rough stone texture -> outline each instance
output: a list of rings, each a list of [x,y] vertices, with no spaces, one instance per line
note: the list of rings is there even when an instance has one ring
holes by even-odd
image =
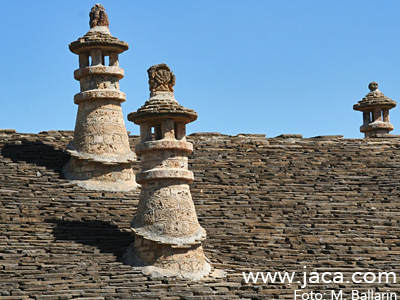
[[[92,8],[90,14],[89,13],[90,19],[89,23],[90,27],[91,28],[92,28],[96,26],[109,26],[109,22],[108,17],[103,6],[100,4],[95,4]]]
[[[210,273],[211,267],[207,258],[205,257],[203,249],[200,243],[195,244],[192,246],[184,248],[180,248],[172,247],[168,244],[159,243],[136,234],[134,243],[129,246],[127,251],[124,256],[124,262],[129,265],[132,265],[141,269],[145,275],[149,275],[154,280],[169,277],[183,278],[198,281],[202,279]]]
[[[142,118],[147,119],[152,118],[156,119],[160,117],[182,118],[184,120],[191,122],[195,121],[197,118],[197,113],[190,109],[184,107],[179,104],[174,97],[173,93],[167,92],[162,92],[156,91],[150,93],[150,99],[146,101],[144,105],[135,112],[130,113],[128,116],[128,120],[131,120],[133,117],[138,123]]]
[[[130,227],[131,218],[137,211],[139,192],[101,192],[85,190],[62,178],[61,168],[70,157],[62,150],[73,137],[73,133],[52,131],[39,134],[7,133],[0,131],[0,218],[1,222],[0,251],[0,299],[75,299],[80,298],[103,299],[293,299],[293,291],[299,288],[298,284],[245,284],[241,271],[303,271],[303,265],[310,271],[355,272],[400,272],[400,169],[400,138],[350,139],[303,139],[265,138],[257,136],[232,136],[208,133],[195,134],[187,137],[194,146],[194,151],[189,158],[189,167],[194,173],[195,180],[191,185],[191,192],[200,223],[208,233],[202,248],[214,267],[227,270],[227,278],[206,278],[200,281],[192,281],[168,278],[154,280],[122,262],[122,255],[133,239]],[[310,290],[318,290],[366,288],[364,284],[321,284],[310,285]],[[370,288],[400,292],[399,284],[374,283]],[[139,142],[139,137],[131,136],[131,148]]]
[[[87,161],[80,159],[76,159],[72,158],[63,169],[64,175],[69,179],[75,182],[80,186],[92,190],[115,191],[122,191],[129,190],[136,186],[134,174],[130,163],[121,163],[114,165],[105,164],[92,161]]]
[[[142,168],[136,179],[142,186],[138,207],[138,211],[131,224],[132,229],[135,233],[136,239],[125,255],[127,263],[136,266],[149,266],[150,273],[153,277],[164,276],[175,276],[197,280],[209,274],[211,268],[204,255],[200,242],[206,238],[206,231],[199,225],[190,191],[189,185],[193,180],[193,173],[188,170],[188,156],[192,151],[193,147],[191,143],[186,142],[185,125],[198,117],[196,113],[179,105],[172,94],[175,77],[167,65],[161,64],[150,67],[148,71],[151,95],[149,100],[136,112],[129,114],[128,119],[141,127],[141,141],[136,147],[136,153],[141,155]]]
[[[158,64],[160,65],[155,65],[151,67],[147,70],[149,78],[149,90],[153,93],[158,91],[169,92],[173,92],[174,90],[175,80],[175,76],[168,66],[165,64]]]
[[[353,106],[353,109],[363,112],[363,124],[360,128],[360,131],[364,133],[366,138],[369,137],[383,137],[389,134],[389,132],[393,130],[393,126],[390,124],[389,113],[389,109],[396,107],[396,102],[387,97],[381,92],[379,91],[377,82],[371,82],[369,85],[370,93],[367,94],[363,99]]]
[[[81,92],[75,95],[74,100],[75,104],[79,105],[75,128],[74,139],[66,148],[71,155],[71,160],[64,169],[66,178],[76,181],[82,187],[95,190],[122,191],[130,190],[136,187],[135,177],[130,164],[136,160],[136,155],[130,150],[128,137],[123,118],[121,104],[125,99],[125,94],[119,90],[119,81],[124,75],[123,69],[119,68],[118,54],[126,50],[128,45],[111,36],[108,27],[108,18],[101,4],[96,4],[90,13],[90,22],[91,28],[87,35],[70,44],[71,51],[79,55],[80,68],[74,72],[75,79],[80,81]],[[105,56],[109,56],[109,66],[105,65]]]

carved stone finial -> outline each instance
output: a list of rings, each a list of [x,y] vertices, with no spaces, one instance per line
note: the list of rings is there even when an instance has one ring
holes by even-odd
[[[89,14],[90,18],[90,28],[92,28],[96,26],[104,26],[108,27],[109,26],[109,22],[108,17],[103,6],[100,4],[95,4],[92,8]]]
[[[378,90],[378,83],[374,81],[370,83],[369,84],[368,88],[369,88],[371,92],[377,90]]]
[[[175,80],[175,76],[168,66],[165,64],[159,64],[151,67],[147,70],[149,78],[149,90],[152,92],[160,91],[169,92],[173,92],[174,90]]]

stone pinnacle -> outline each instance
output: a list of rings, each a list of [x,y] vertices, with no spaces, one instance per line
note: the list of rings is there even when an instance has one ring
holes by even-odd
[[[108,27],[109,26],[109,22],[108,17],[102,4],[95,4],[92,8],[89,14],[90,18],[90,23],[89,21],[90,27],[91,28],[92,28],[96,26],[104,26]]]

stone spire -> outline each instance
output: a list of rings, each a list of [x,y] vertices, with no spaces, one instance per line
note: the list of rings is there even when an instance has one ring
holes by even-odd
[[[136,187],[135,178],[130,164],[136,160],[136,156],[131,150],[120,104],[126,100],[125,94],[119,90],[119,81],[124,75],[124,70],[119,67],[118,55],[128,49],[128,44],[112,36],[108,28],[109,22],[103,6],[97,3],[90,12],[90,29],[88,33],[69,45],[71,51],[79,56],[79,69],[75,70],[74,75],[75,79],[80,81],[81,92],[74,96],[74,102],[79,106],[77,116],[73,141],[67,146],[67,150],[71,155],[71,160],[64,168],[65,178],[76,181],[81,186],[89,189],[100,190],[123,191],[130,190]],[[109,64],[104,63],[109,59]]]
[[[175,77],[167,65],[160,64],[151,67],[148,71],[150,90],[150,98],[138,111],[128,114],[128,120],[140,125],[141,141],[136,147],[136,152],[141,155],[142,169],[137,175],[137,181],[142,185],[137,212],[131,224],[133,230],[135,234],[135,239],[125,256],[127,263],[137,266],[142,266],[150,273],[154,275],[173,276],[195,279],[199,279],[208,274],[211,268],[203,252],[201,242],[206,236],[205,230],[199,225],[190,191],[189,184],[194,178],[192,172],[188,170],[188,156],[193,150],[193,145],[186,141],[185,125],[198,119],[196,112],[180,105],[174,98],[173,89],[175,82]]]
[[[370,82],[369,87],[370,91],[363,99],[353,106],[353,109],[359,111],[363,112],[363,124],[360,128],[360,131],[364,133],[366,138],[369,137],[382,137],[388,135],[389,131],[393,131],[393,126],[390,122],[389,117],[389,110],[396,106],[396,102],[389,98],[379,91],[377,82]]]

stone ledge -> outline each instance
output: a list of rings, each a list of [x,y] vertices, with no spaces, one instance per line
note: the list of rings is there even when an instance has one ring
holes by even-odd
[[[133,179],[125,181],[109,182],[93,180],[70,180],[69,184],[71,185],[71,186],[76,184],[77,186],[93,191],[105,191],[118,193],[119,192],[123,192],[134,191],[138,186],[135,181],[136,180]]]
[[[180,150],[185,151],[191,153],[193,150],[193,144],[189,142],[179,140],[175,140],[161,139],[163,140],[147,141],[136,145],[136,153],[140,154],[141,153],[145,151],[162,151],[170,149]]]
[[[248,137],[253,138],[251,137],[258,138],[264,138],[267,136],[264,134],[250,134],[240,133],[235,136],[237,137]]]
[[[13,134],[18,132],[14,129],[0,129],[0,134]]]
[[[66,151],[72,156],[77,158],[77,159],[89,161],[94,162],[102,163],[106,165],[115,165],[135,162],[137,157],[135,153],[131,151],[127,153],[104,156],[106,155],[98,155],[90,153],[82,152],[77,151],[74,147],[73,142],[70,142],[70,143],[66,145]]]
[[[201,137],[216,136],[227,136],[229,135],[219,133],[217,132],[196,132],[198,133],[193,133],[187,136],[194,136],[198,137],[197,136]]]
[[[383,134],[374,136],[366,137],[366,139],[383,139],[381,140],[387,139],[391,139],[400,138],[400,135],[386,134]]]
[[[153,226],[148,226],[136,225],[135,218],[131,221],[131,228],[135,234],[140,236],[147,240],[166,245],[170,245],[174,248],[190,248],[191,246],[196,245],[200,243],[206,239],[206,232],[203,228],[199,226],[195,232],[189,236],[184,236],[174,237],[161,235],[157,232],[153,232],[148,229]]]
[[[338,139],[342,139],[345,137],[342,135],[321,135],[319,136],[312,137],[309,139],[318,139],[325,140]]]
[[[79,93],[74,96],[74,104],[78,104],[83,101],[94,100],[115,100],[121,103],[125,101],[126,97],[125,93],[122,92],[118,90],[109,89],[105,89],[101,90],[97,89],[95,90],[91,90],[83,91]]]
[[[300,139],[304,137],[303,136],[302,134],[281,134],[281,135],[274,137],[276,138],[280,138],[284,139],[289,138],[296,138]]]
[[[169,168],[167,169],[153,169],[146,171],[138,173],[136,179],[138,183],[142,183],[148,181],[150,181],[161,178],[166,179],[173,179],[184,180],[190,182],[194,181],[194,177],[193,172],[183,169],[175,169]]]
[[[82,77],[94,75],[105,75],[109,76],[113,75],[117,76],[118,79],[122,79],[124,76],[124,71],[122,68],[114,66],[108,66],[99,65],[95,66],[90,66],[78,69],[74,71],[74,78],[77,80],[81,79]]]

